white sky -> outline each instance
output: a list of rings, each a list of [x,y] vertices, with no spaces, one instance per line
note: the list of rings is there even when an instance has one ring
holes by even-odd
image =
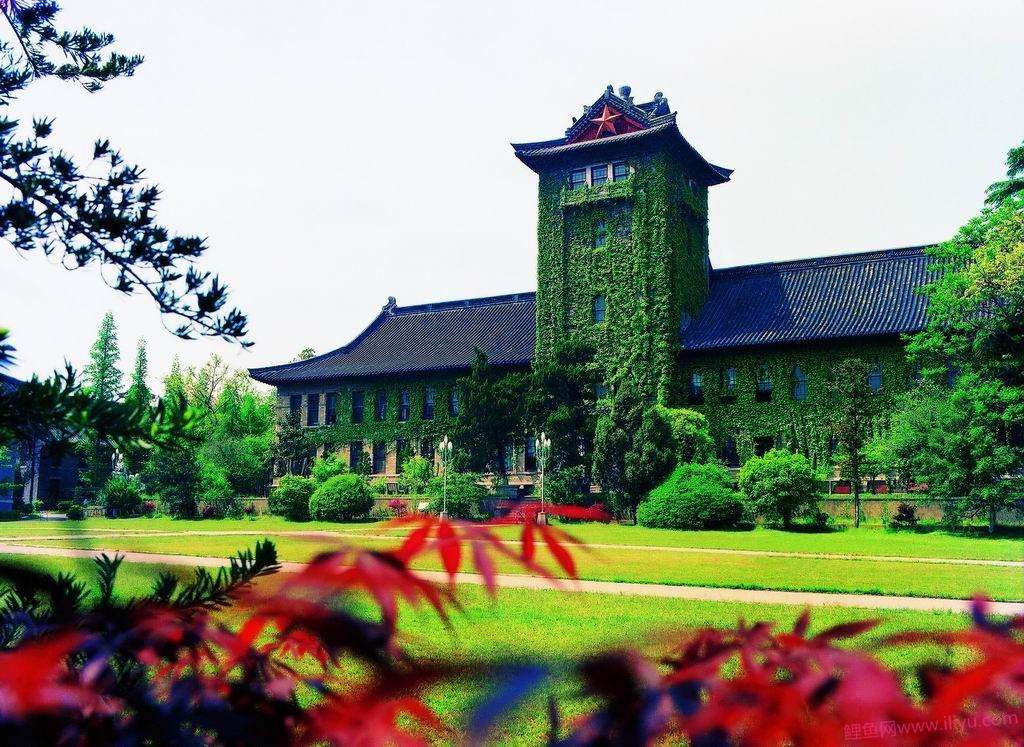
[[[224,0],[69,0],[63,19],[116,33],[124,50],[144,53],[147,60],[135,78],[119,81],[95,96],[57,83],[37,85],[14,109],[26,120],[33,114],[57,116],[56,141],[75,154],[87,154],[95,137],[109,137],[130,161],[142,164],[165,191],[160,218],[175,230],[206,235],[211,247],[203,265],[220,273],[251,321],[251,352],[223,342],[181,342],[166,332],[152,303],[111,292],[92,271],[66,272],[40,256],[21,257],[0,246],[0,326],[11,327],[20,360],[12,374],[47,373],[66,358],[82,365],[102,314],[109,309],[118,316],[124,370],[130,369],[136,337],[148,338],[153,378],[164,375],[174,354],[193,364],[216,351],[238,367],[284,362],[308,345],[322,353],[347,341],[368,323],[391,294],[404,304],[535,289],[536,177],[514,158],[508,142],[554,138],[609,84],[631,84],[638,102],[661,89],[678,112],[682,131],[710,161],[737,169],[732,182],[711,192],[711,256],[716,267],[940,241],[980,207],[984,187],[1001,175],[1006,150],[1024,138],[1024,95],[1020,80],[1024,3],[1013,1],[715,2],[367,2]]]

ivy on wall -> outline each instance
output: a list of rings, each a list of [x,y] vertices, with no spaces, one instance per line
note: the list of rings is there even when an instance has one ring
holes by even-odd
[[[560,338],[575,334],[597,347],[599,362],[610,383],[628,377],[649,397],[668,403],[678,385],[677,352],[681,319],[697,313],[707,296],[707,188],[692,182],[669,152],[630,154],[631,175],[625,180],[571,190],[566,187],[571,163],[541,174],[539,187],[537,327],[537,358],[548,359]],[[593,300],[600,295],[607,299],[606,321],[594,323]],[[603,231],[604,242],[597,241]]]
[[[708,419],[714,440],[721,447],[729,435],[735,439],[741,464],[753,454],[756,438],[772,438],[776,444],[803,453],[819,466],[829,463],[833,416],[837,408],[829,386],[836,364],[847,358],[860,358],[871,366],[880,365],[883,381],[878,393],[881,413],[890,412],[895,406],[896,397],[909,388],[912,370],[906,359],[904,346],[899,339],[882,340],[844,341],[833,343],[702,353],[688,353],[680,356],[685,390],[677,404],[701,411]],[[763,368],[772,381],[771,401],[757,401],[756,388]],[[703,381],[703,402],[693,403],[688,395],[692,372],[699,372]],[[734,397],[727,397],[722,385],[722,370],[735,367],[737,378]],[[794,371],[797,366],[806,376],[806,400],[794,398]],[[885,416],[875,426],[880,433],[886,428]]]

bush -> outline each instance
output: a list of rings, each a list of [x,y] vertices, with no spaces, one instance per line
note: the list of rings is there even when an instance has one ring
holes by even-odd
[[[286,475],[280,478],[279,485],[271,491],[268,500],[268,509],[272,514],[284,517],[293,521],[306,521],[310,519],[310,498],[314,489],[314,483],[312,479],[295,475]]]
[[[68,500],[64,500],[57,502],[55,508],[57,512],[66,514],[68,510],[69,510],[77,505],[75,502]]]
[[[409,512],[408,502],[405,500],[396,498],[388,501],[387,506],[391,514],[396,517],[405,517]]]
[[[662,484],[655,488],[637,508],[637,520],[640,525],[651,527],[681,529],[709,529],[735,527],[743,517],[744,508],[741,496],[732,487],[733,480],[729,471],[718,464],[680,464]]]
[[[544,497],[546,502],[558,505],[578,505],[590,503],[589,484],[583,465],[577,465],[545,473],[544,480]],[[536,495],[539,499],[539,492],[535,491]]]
[[[22,513],[16,510],[0,510],[0,522],[6,522],[17,521],[22,518]]]
[[[399,485],[402,490],[411,494],[416,495],[425,493],[430,482],[434,476],[432,464],[425,458],[421,456],[413,456],[404,462],[399,480]]]
[[[85,510],[82,506],[76,505],[71,505],[65,513],[68,519],[77,521],[85,519]]]
[[[376,478],[370,481],[369,485],[371,492],[377,495],[385,495],[388,491],[388,483],[386,479],[381,477],[382,478]]]
[[[311,468],[311,476],[315,484],[319,485],[323,484],[333,477],[344,474],[349,472],[347,465],[341,457],[334,455],[329,455],[324,457],[315,459]]]
[[[470,520],[481,520],[487,518],[482,503],[489,493],[479,482],[480,478],[479,474],[464,472],[454,472],[448,475],[447,484],[447,511],[449,517]],[[433,513],[440,513],[443,506],[444,478],[439,476],[431,479],[428,485],[429,498],[429,510]]]
[[[348,473],[336,475],[330,478],[314,490],[309,501],[309,512],[313,519],[327,521],[349,521],[366,516],[374,505],[374,501],[366,480],[360,475]]]
[[[817,511],[817,480],[810,462],[804,455],[773,448],[763,456],[750,458],[741,468],[739,478],[740,487],[747,499],[751,513],[771,523],[781,522],[784,527],[789,528],[796,517],[813,517]]]
[[[110,476],[101,493],[105,511],[108,516],[126,518],[136,516],[141,512],[143,497],[143,491],[141,483],[134,477],[118,473]]]
[[[156,502],[150,499],[151,500],[145,500],[141,505],[140,511],[141,515],[146,516],[152,516],[156,512],[157,506]]]
[[[918,518],[916,514],[916,508],[908,503],[902,502],[898,504],[896,512],[892,518],[890,524],[891,528],[896,529],[912,529],[917,527],[918,523]]]
[[[212,463],[203,464],[201,483],[202,487],[203,518],[238,518],[242,516],[242,502],[223,469]]]

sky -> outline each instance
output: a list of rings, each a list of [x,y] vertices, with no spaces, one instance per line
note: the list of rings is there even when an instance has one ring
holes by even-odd
[[[713,189],[710,200],[711,261],[715,267],[936,242],[948,237],[981,206],[985,187],[1003,174],[1006,151],[1024,138],[1024,89],[1020,84],[1024,3],[1013,1],[714,2],[436,2],[204,0],[77,0],[60,18],[116,34],[121,48],[147,57],[137,74],[92,95],[52,80],[37,84],[14,105],[17,117],[55,116],[55,143],[84,158],[97,137],[107,138],[163,188],[160,219],[177,232],[206,236],[211,247],[201,263],[230,284],[233,302],[249,315],[252,349],[217,340],[181,341],[168,333],[151,301],[114,292],[93,270],[64,271],[54,260],[0,246],[0,326],[10,327],[18,358],[13,375],[46,374],[67,360],[83,366],[101,317],[108,309],[117,317],[124,370],[130,370],[137,338],[146,338],[154,383],[166,373],[174,356],[193,366],[215,353],[237,368],[286,362],[307,346],[324,353],[351,340],[393,295],[401,305],[532,290],[536,287],[536,176],[514,158],[509,143],[559,137],[577,114],[609,85],[631,85],[637,102],[664,92],[686,137],[712,162],[736,169],[731,182]]]

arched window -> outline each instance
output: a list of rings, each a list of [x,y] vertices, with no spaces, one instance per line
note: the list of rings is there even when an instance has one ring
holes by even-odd
[[[793,370],[793,399],[799,401],[805,401],[808,395],[808,379],[806,373],[797,365]]]
[[[606,299],[604,295],[596,295],[593,300],[593,322],[600,323],[605,321],[607,308]]]
[[[872,391],[877,392],[882,388],[883,380],[882,368],[880,364],[876,363],[869,372],[867,382],[869,387]]]
[[[756,385],[755,396],[755,400],[759,402],[766,402],[771,400],[773,387],[773,382],[769,371],[766,366],[762,366],[759,370]]]

